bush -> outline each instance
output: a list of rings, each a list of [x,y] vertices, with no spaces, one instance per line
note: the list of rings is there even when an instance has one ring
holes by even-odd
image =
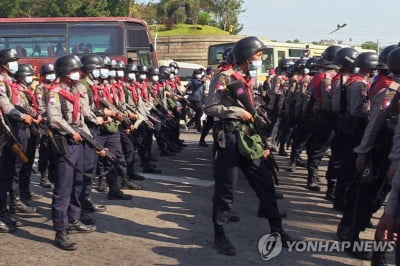
[[[203,25],[208,25],[211,19],[211,17],[209,13],[203,12],[199,12],[198,17],[198,24]]]

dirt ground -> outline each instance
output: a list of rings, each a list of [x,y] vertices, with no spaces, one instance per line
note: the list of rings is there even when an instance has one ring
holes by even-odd
[[[192,132],[183,132],[182,137],[188,145],[181,153],[171,157],[160,157],[157,166],[164,172],[159,175],[147,175],[147,179],[141,182],[145,189],[141,191],[124,191],[134,197],[129,201],[108,201],[105,193],[93,192],[93,198],[96,203],[107,205],[107,212],[93,214],[97,221],[97,232],[86,234],[77,234],[70,237],[78,243],[77,251],[63,251],[53,245],[54,235],[50,211],[51,191],[38,186],[39,176],[35,174],[32,178],[32,190],[45,196],[35,202],[39,213],[18,215],[25,225],[12,234],[0,234],[0,265],[286,265],[369,265],[369,262],[355,259],[346,253],[333,253],[289,252],[285,250],[277,257],[269,261],[263,261],[257,250],[258,239],[263,235],[269,233],[269,227],[266,220],[257,217],[258,200],[245,179],[241,176],[238,181],[234,209],[240,215],[240,222],[227,225],[226,230],[228,236],[237,249],[237,255],[233,257],[218,254],[213,248],[213,234],[211,220],[211,200],[213,189],[211,146],[207,148],[197,146],[199,135]],[[275,156],[282,168],[279,173],[280,183],[278,190],[284,193],[284,199],[279,201],[280,209],[287,212],[288,218],[283,220],[286,231],[297,239],[310,240],[336,240],[336,228],[341,216],[333,210],[331,204],[324,199],[325,185],[321,192],[311,192],[306,189],[306,170],[299,168],[297,173],[289,173],[285,171],[288,161],[286,157]],[[361,237],[371,240],[375,229],[368,229]],[[324,177],[325,165],[320,169],[320,175]],[[380,213],[372,221],[376,225]],[[394,263],[391,253],[389,262]],[[206,139],[211,145],[211,136]],[[159,155],[155,149],[154,154]]]

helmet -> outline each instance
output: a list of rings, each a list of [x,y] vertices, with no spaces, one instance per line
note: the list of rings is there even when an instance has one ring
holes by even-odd
[[[17,55],[17,51],[15,49],[11,49],[8,48],[0,50],[0,65],[3,65],[11,61],[13,61],[19,59]]]
[[[377,67],[379,69],[384,70],[382,69],[387,69],[387,60],[390,53],[392,51],[399,46],[395,44],[391,45],[390,45],[384,48],[379,55],[379,63]]]
[[[278,68],[281,70],[286,70],[291,66],[295,64],[293,60],[292,59],[288,59],[284,58],[285,59],[281,59],[278,63]]]
[[[150,67],[148,71],[149,75],[159,75],[160,73],[159,69],[155,67]]]
[[[294,64],[294,71],[298,71],[303,68],[305,68],[307,63],[308,59],[304,58],[301,58],[297,60]]]
[[[21,80],[25,78],[26,76],[30,76],[34,75],[34,71],[31,65],[27,64],[19,64],[18,66],[18,70],[15,74],[14,76],[16,80]]]
[[[170,67],[172,67],[176,69],[179,69],[179,64],[178,66],[177,62],[174,61],[170,63],[169,66]]]
[[[139,65],[138,67],[137,65],[137,69],[139,73],[148,73],[148,67],[143,65]]]
[[[110,57],[106,56],[102,56],[103,62],[105,67],[111,67],[112,65],[112,61]]]
[[[160,74],[160,77],[165,80],[168,80],[170,76],[171,72],[171,71],[170,67],[166,66],[160,66],[159,70]]]
[[[356,59],[359,54],[356,49],[351,48],[347,47],[345,48],[341,48],[336,54],[334,59],[334,63],[343,69],[348,70],[352,70],[354,66],[354,63]]]
[[[253,36],[249,36],[251,37],[247,37],[243,38],[235,43],[232,49],[233,57],[236,64],[239,64],[248,60],[256,53],[261,50],[265,47],[264,43],[257,37]]]
[[[200,69],[195,69],[194,71],[193,69],[192,78],[195,78],[196,75],[202,75],[202,70]]]
[[[66,55],[59,57],[55,62],[55,71],[57,76],[60,77],[67,75],[70,71],[77,69],[79,69],[84,66],[83,65],[80,60],[76,55]]]
[[[210,74],[214,71],[215,73],[215,67],[213,66],[208,66],[206,69],[206,74]]]
[[[378,62],[379,58],[377,54],[372,52],[363,52],[365,53],[361,53],[356,59],[354,63],[354,67],[356,67],[360,69],[361,70],[367,71],[372,69],[376,69],[376,67],[378,64]]]
[[[53,64],[49,63],[47,64],[43,64],[40,69],[40,75],[43,76],[44,76],[49,73],[55,72],[55,69]]]
[[[83,64],[82,71],[89,73],[93,71],[95,69],[104,66],[103,61],[103,60],[99,55],[93,54],[88,54],[81,57],[81,63]]]
[[[387,65],[390,70],[396,73],[399,73],[400,71],[400,48],[396,48],[390,52],[388,57],[387,60]]]
[[[333,45],[326,48],[322,54],[322,58],[330,62],[333,62],[336,54],[340,49],[342,49],[341,47],[336,45]]]
[[[124,69],[125,67],[125,65],[123,61],[117,60],[112,60],[112,68],[115,69]]]
[[[132,72],[137,72],[138,70],[136,65],[134,64],[127,64],[125,68],[125,72],[127,73]]]

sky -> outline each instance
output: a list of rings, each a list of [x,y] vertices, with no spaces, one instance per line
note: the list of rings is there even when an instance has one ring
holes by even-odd
[[[378,42],[381,47],[400,42],[400,0],[394,0],[283,0],[244,0],[243,8],[246,12],[239,14],[239,22],[243,24],[245,28],[238,34],[245,35],[252,35],[278,41],[284,42],[290,40],[298,39],[302,42],[308,42],[324,40],[328,40],[341,41],[345,44],[354,45],[360,45],[366,41]],[[346,26],[331,34],[329,33],[337,28],[338,23],[339,25],[347,24]],[[137,0],[138,3],[155,2],[160,2],[156,0]]]
[[[381,47],[400,42],[400,0],[333,0],[329,1],[323,0],[309,0],[305,1],[295,0],[244,0],[244,6],[245,12],[239,15],[239,22],[243,24],[245,28],[238,34],[249,35],[253,35],[283,42],[290,40],[298,39],[302,42],[308,42],[324,40],[330,40],[341,41],[346,44],[359,45],[368,41],[378,42]],[[347,24],[346,26],[331,34],[329,33],[336,29],[338,24],[342,25]]]

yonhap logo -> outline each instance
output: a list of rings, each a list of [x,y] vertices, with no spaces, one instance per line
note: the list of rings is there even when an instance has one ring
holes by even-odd
[[[259,239],[258,244],[258,250],[263,260],[269,260],[277,256],[281,253],[282,249],[282,242],[280,234],[275,232],[275,233],[268,234],[264,235]]]

